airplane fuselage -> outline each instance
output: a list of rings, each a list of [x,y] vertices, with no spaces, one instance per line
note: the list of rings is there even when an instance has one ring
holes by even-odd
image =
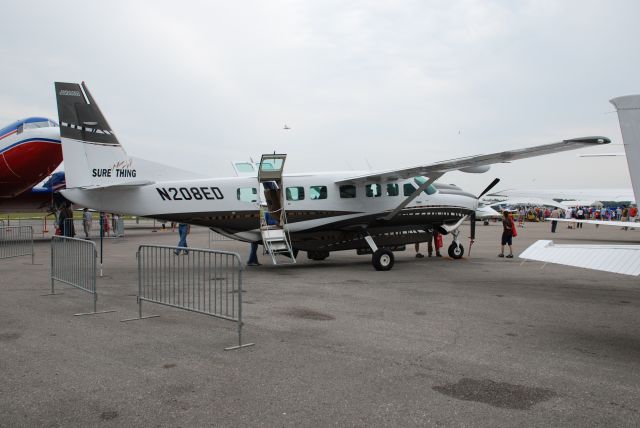
[[[423,192],[390,220],[382,220],[384,216],[395,209],[418,186],[411,180],[399,180],[387,189],[387,183],[382,184],[379,196],[367,191],[366,185],[355,185],[355,195],[342,192],[336,181],[355,174],[351,171],[347,173],[283,175],[283,185],[286,194],[285,205],[288,227],[294,247],[303,250],[318,249],[331,251],[354,248],[365,248],[366,244],[358,236],[364,226],[383,245],[399,245],[427,240],[433,227],[454,224],[477,208],[477,197],[453,186],[445,186],[429,195]],[[109,212],[119,212],[205,226],[240,240],[251,242],[260,241],[258,201],[260,190],[256,177],[233,177],[225,178],[161,182],[143,186],[93,189],[68,189],[63,192],[64,196],[78,205]],[[321,194],[316,191],[324,187],[326,191]]]
[[[0,198],[12,198],[30,189],[47,176],[62,162],[62,156],[59,129],[55,123],[45,118],[28,118],[14,123],[0,130]]]

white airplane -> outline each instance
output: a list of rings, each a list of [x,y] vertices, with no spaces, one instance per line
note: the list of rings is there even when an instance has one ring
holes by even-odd
[[[533,260],[637,276],[640,275],[640,245],[556,245],[552,240],[539,240],[526,249],[519,257],[524,259]],[[640,95],[631,95],[615,98],[610,101],[617,110],[625,151],[633,188],[633,196],[636,202],[640,193]],[[639,227],[638,223],[622,221],[585,220],[567,219],[554,219],[561,222],[574,222],[619,227]]]
[[[85,84],[56,82],[55,86],[66,176],[64,196],[76,204],[93,209],[120,212],[204,226],[237,240],[263,244],[276,264],[276,255],[286,255],[294,262],[298,250],[305,251],[310,259],[319,260],[327,258],[332,251],[349,250],[372,254],[372,263],[377,270],[390,270],[394,263],[393,249],[403,249],[405,245],[431,239],[433,230],[454,235],[448,254],[453,258],[461,258],[465,251],[458,238],[459,227],[468,216],[473,217],[480,197],[498,183],[496,178],[479,197],[457,187],[435,183],[445,172],[457,170],[473,173],[487,172],[491,164],[610,143],[606,137],[584,137],[528,148],[485,155],[471,156],[395,170],[372,172],[331,172],[319,174],[282,174],[286,155],[263,155],[256,175],[222,178],[204,178],[188,172],[153,163],[127,155]],[[475,225],[472,220],[472,238]]]

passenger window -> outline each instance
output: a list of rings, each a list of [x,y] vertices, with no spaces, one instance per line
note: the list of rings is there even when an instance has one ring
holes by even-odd
[[[405,183],[403,186],[403,192],[404,196],[409,196],[417,189],[410,183]]]
[[[386,187],[387,196],[398,196],[399,194],[399,187],[397,183],[388,183]]]
[[[310,199],[312,200],[327,199],[327,187],[325,186],[310,186]]]
[[[304,200],[305,193],[304,192],[304,188],[302,187],[287,187],[286,190],[286,199],[289,201],[293,201]]]
[[[379,184],[367,184],[365,187],[366,192],[365,192],[367,197],[380,197],[381,195],[381,185]]]
[[[355,198],[356,196],[356,186],[352,185],[343,185],[339,187],[340,193],[340,198]]]
[[[257,202],[257,189],[255,188],[238,188],[237,191],[237,198],[239,201],[248,202]]]

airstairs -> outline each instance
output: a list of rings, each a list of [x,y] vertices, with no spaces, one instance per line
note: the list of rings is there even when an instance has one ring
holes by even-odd
[[[260,229],[265,252],[271,256],[273,264],[292,263],[296,262],[290,239],[287,223],[282,182],[282,175],[286,154],[271,154],[262,156],[258,171],[258,179],[261,191],[260,218]]]

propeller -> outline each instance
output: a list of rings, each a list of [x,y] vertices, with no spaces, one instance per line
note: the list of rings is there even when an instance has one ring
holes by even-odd
[[[482,198],[486,193],[487,193],[500,182],[500,179],[499,178],[495,178],[479,195],[477,198],[478,199]]]
[[[469,257],[471,253],[471,248],[475,240],[476,224],[476,212],[474,211],[470,216],[470,234]],[[500,182],[500,178],[495,178],[477,197],[478,200],[492,189]]]

